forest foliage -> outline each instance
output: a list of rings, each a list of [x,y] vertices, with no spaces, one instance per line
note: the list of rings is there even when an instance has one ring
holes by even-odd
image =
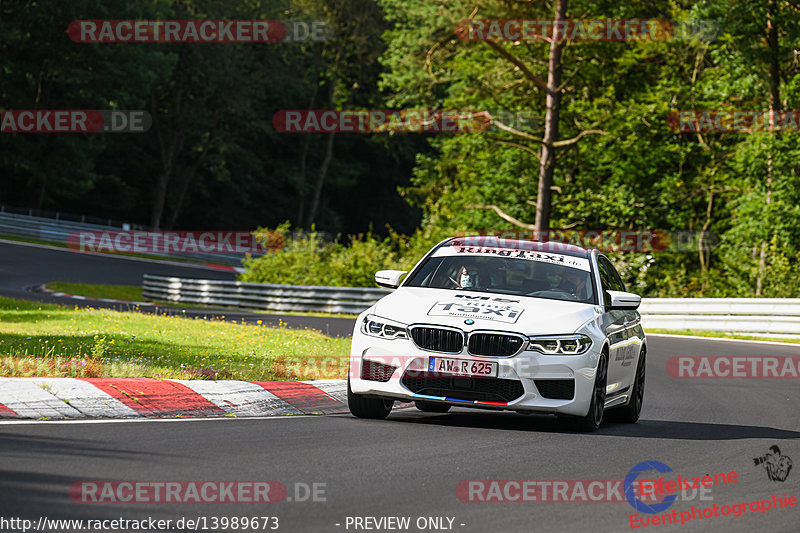
[[[774,0],[629,1],[399,0],[130,0],[125,2],[4,0],[0,6],[0,53],[4,59],[0,88],[0,109],[148,109],[155,122],[149,134],[42,135],[4,134],[0,137],[0,203],[101,215],[161,228],[204,229],[306,229],[280,252],[247,261],[243,279],[275,283],[372,286],[375,269],[411,267],[428,248],[446,236],[473,231],[524,229],[534,223],[546,116],[549,43],[541,40],[473,41],[461,39],[456,29],[468,19],[553,19],[557,4],[565,3],[567,19],[659,19],[690,29],[660,40],[565,42],[561,52],[559,131],[552,172],[550,228],[709,232],[714,244],[678,252],[610,253],[632,289],[646,296],[800,297],[800,131],[679,132],[670,125],[680,110],[800,110],[800,5]],[[335,30],[328,41],[266,44],[75,44],[65,36],[69,21],[90,18],[182,19],[187,18],[323,20]],[[272,116],[280,109],[418,109],[479,110],[537,118],[471,133],[447,134],[392,133],[281,134],[272,126]],[[321,238],[312,229],[340,236],[332,242]]]

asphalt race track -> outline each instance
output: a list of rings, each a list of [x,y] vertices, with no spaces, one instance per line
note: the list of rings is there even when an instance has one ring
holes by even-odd
[[[665,375],[666,358],[676,354],[798,355],[800,348],[759,344],[652,337],[643,419],[635,425],[606,424],[595,434],[574,434],[550,418],[460,410],[444,415],[423,414],[412,408],[395,411],[386,421],[368,421],[345,416],[94,423],[24,423],[0,426],[0,516],[98,519],[155,517],[175,520],[181,517],[278,516],[282,531],[345,531],[347,517],[383,516],[452,517],[455,531],[629,531],[629,516],[635,512],[627,502],[461,502],[455,490],[464,480],[622,480],[633,466],[645,460],[661,461],[686,478],[737,471],[737,483],[714,488],[706,500],[677,501],[673,508],[680,512],[695,506],[727,505],[769,498],[774,494],[800,495],[800,472],[791,471],[785,482],[770,481],[763,466],[755,466],[753,460],[777,444],[783,454],[797,461],[800,456],[800,418],[797,381],[792,379],[748,380],[678,380]],[[71,483],[84,480],[195,481],[244,480],[278,481],[288,488],[288,497],[306,495],[305,485],[324,484],[324,501],[283,502],[266,504],[89,504],[72,502],[67,494]],[[650,526],[646,530],[797,532],[798,507],[705,519],[680,526]]]
[[[39,293],[32,292],[31,288],[53,281],[102,284],[131,285],[141,285],[144,274],[194,278],[235,280],[235,273],[189,263],[165,262],[87,253],[79,253],[63,248],[0,241],[0,296],[71,305],[101,307],[129,311],[130,306],[121,304],[97,301],[86,302]],[[331,336],[348,336],[352,334],[354,320],[332,317],[301,317],[293,315],[262,314],[227,310],[186,309],[164,306],[142,306],[141,311],[183,315],[191,317],[221,319],[251,323],[260,320],[266,325],[278,325],[279,319],[291,327],[310,327]]]
[[[583,480],[621,481],[641,461],[659,461],[674,470],[665,479],[736,473],[736,480],[702,495],[692,489],[659,515],[638,513],[638,518],[703,509],[772,499],[772,495],[800,497],[800,390],[797,379],[676,379],[665,373],[667,359],[676,355],[799,356],[800,346],[652,336],[649,341],[647,386],[642,417],[636,425],[607,423],[595,434],[574,433],[552,418],[456,409],[447,414],[424,414],[413,408],[396,409],[386,421],[359,420],[348,415],[249,419],[161,420],[138,422],[0,422],[0,517],[39,519],[140,519],[203,520],[197,528],[181,522],[180,530],[225,531],[212,525],[217,518],[277,516],[280,531],[302,532],[383,531],[544,532],[629,531],[635,510],[627,501],[540,501],[546,483],[536,484],[525,502],[468,501],[480,498],[521,498],[520,489],[497,493],[487,481],[472,492],[456,490],[474,480],[538,481]],[[82,481],[210,482],[209,481],[277,481],[287,488],[286,497],[272,503],[84,503],[70,499],[70,485]],[[682,525],[651,525],[639,531],[727,531],[798,532],[800,506],[767,509],[761,503],[743,514],[694,519]],[[9,264],[9,252],[33,253],[1,246],[2,295],[23,284],[48,282],[46,264],[38,271]],[[754,462],[775,445],[796,464],[784,481],[771,481],[764,466]],[[81,281],[98,278],[80,278],[81,256],[64,260],[64,280]],[[393,528],[387,517],[410,517],[409,528]],[[148,270],[149,266],[128,266],[127,281]],[[0,531],[20,531],[2,523]],[[317,501],[310,495],[316,483]]]

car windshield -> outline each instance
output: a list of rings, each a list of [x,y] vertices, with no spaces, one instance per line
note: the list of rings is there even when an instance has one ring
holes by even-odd
[[[403,287],[422,287],[455,290],[467,290],[595,304],[595,292],[588,260],[584,258],[573,258],[566,256],[528,252],[526,258],[466,254],[438,256],[431,257],[405,281]],[[565,258],[579,264],[575,267],[557,263],[559,258]]]

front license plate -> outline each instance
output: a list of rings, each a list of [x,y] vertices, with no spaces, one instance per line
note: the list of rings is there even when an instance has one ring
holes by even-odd
[[[430,357],[428,361],[428,371],[433,372],[463,376],[474,377],[496,377],[498,373],[498,363],[494,362],[460,359],[436,357]]]

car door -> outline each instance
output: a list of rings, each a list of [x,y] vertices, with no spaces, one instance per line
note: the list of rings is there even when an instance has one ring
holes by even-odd
[[[623,316],[623,324],[625,332],[625,339],[617,354],[620,365],[620,381],[626,384],[631,384],[634,378],[636,366],[638,358],[644,339],[644,334],[641,324],[641,317],[637,310],[625,310],[621,312]],[[626,288],[618,272],[611,262],[607,258],[603,257],[602,258],[611,277],[610,283],[614,290],[626,292]]]
[[[604,304],[605,314],[603,322],[604,331],[609,343],[608,386],[609,395],[626,386],[623,384],[628,373],[624,365],[628,347],[628,331],[626,320],[629,320],[628,312],[624,310],[613,310],[609,309],[610,299],[605,291],[610,290],[620,290],[617,281],[618,275],[612,264],[606,257],[598,255],[598,270],[602,285],[600,295]]]

